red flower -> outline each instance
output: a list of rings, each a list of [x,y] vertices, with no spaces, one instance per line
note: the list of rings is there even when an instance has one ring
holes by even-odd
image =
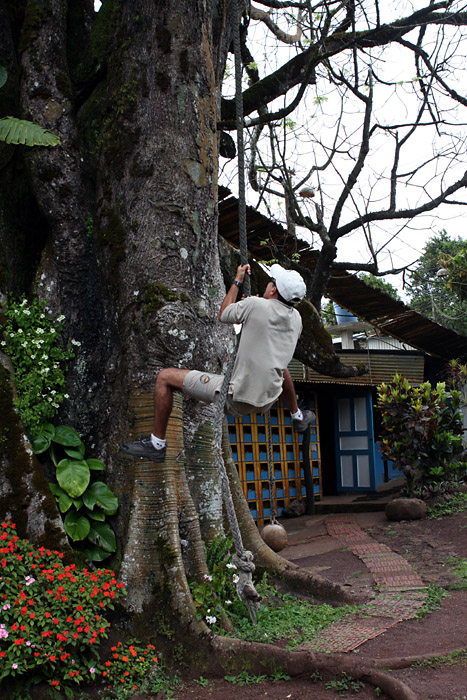
[[[51,682],[52,687],[53,686],[59,686],[59,681],[53,680]]]
[[[56,660],[56,656],[54,655],[50,655],[49,658],[51,662],[52,660],[52,662]]]
[[[23,644],[24,642],[24,638],[19,638],[15,640],[15,645],[17,645],[18,646]]]

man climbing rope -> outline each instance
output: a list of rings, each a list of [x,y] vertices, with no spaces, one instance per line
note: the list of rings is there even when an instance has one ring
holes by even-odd
[[[293,430],[302,434],[315,419],[314,412],[307,410],[301,411],[298,407],[293,381],[287,367],[292,357],[302,329],[301,316],[294,307],[302,300],[306,291],[304,280],[298,272],[285,269],[276,263],[270,269],[271,278],[262,297],[248,297],[236,303],[239,289],[243,282],[245,274],[250,274],[250,265],[239,265],[235,277],[221,305],[219,318],[223,323],[242,324],[242,331],[225,406],[225,412],[235,417],[255,413],[266,413],[282,393],[291,414]],[[166,429],[172,408],[174,390],[181,390],[184,394],[201,401],[214,402],[222,386],[224,376],[199,371],[174,368],[167,368],[160,371],[155,382],[154,397],[154,430],[150,437],[133,442],[123,442],[119,448],[128,454],[159,462],[166,461]]]

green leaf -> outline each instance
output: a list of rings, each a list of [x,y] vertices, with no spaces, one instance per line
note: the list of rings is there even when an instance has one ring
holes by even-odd
[[[83,501],[86,507],[93,510],[95,505],[99,506],[107,516],[115,514],[118,508],[118,499],[104,482],[97,481],[91,484],[90,486],[83,495]]]
[[[63,489],[57,485],[53,483],[49,483],[49,487],[51,491],[55,496],[57,501],[60,512],[63,513],[67,512],[72,505],[73,501]]]
[[[55,430],[54,426],[50,423],[46,423],[40,426],[39,431],[36,435],[32,440],[32,448],[35,454],[39,454],[45,452],[50,446],[51,440],[54,434]]]
[[[63,459],[58,463],[56,470],[57,480],[59,484],[67,493],[72,498],[77,498],[83,494],[87,488],[90,480],[90,471],[85,460],[77,460]]]
[[[32,146],[57,146],[60,142],[60,138],[55,134],[30,121],[22,120],[9,116],[0,119],[0,141],[4,141],[8,144]]]
[[[100,548],[96,546],[86,546],[80,543],[80,545],[73,547],[84,554],[90,561],[102,561],[110,556],[110,552],[107,552]]]
[[[86,508],[84,512],[87,517],[93,520],[100,521],[102,522],[105,521],[106,516],[104,512],[100,508],[93,510]]]
[[[115,552],[117,547],[115,534],[109,524],[105,522],[102,523],[98,522],[94,522],[91,527],[88,537],[89,540],[103,549],[108,552]]]
[[[0,89],[6,83],[8,76],[8,74],[6,69],[4,66],[0,65]]]
[[[79,459],[77,460],[83,459],[85,451],[85,448],[84,443],[80,442],[82,443],[75,449],[65,448],[65,453],[70,457],[74,459]]]
[[[86,460],[88,467],[92,470],[104,470],[107,468],[106,467],[105,463],[101,460],[93,458],[91,458]]]
[[[81,439],[75,429],[69,426],[59,426],[55,429],[55,433],[53,437],[53,441],[64,446],[69,447],[79,447],[82,443]]]
[[[89,533],[91,528],[89,520],[83,515],[75,511],[70,511],[66,516],[64,520],[65,531],[73,541],[80,541],[85,539]]]

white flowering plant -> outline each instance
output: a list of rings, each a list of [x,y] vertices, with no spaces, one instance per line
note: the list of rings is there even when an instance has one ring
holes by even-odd
[[[65,391],[65,374],[68,361],[75,355],[74,348],[64,348],[61,340],[64,318],[63,314],[54,318],[44,302],[34,297],[30,303],[24,298],[18,300],[10,299],[5,310],[4,338],[0,342],[0,347],[10,358],[13,364],[17,396],[15,403],[26,431],[30,434],[34,434],[42,423],[48,421],[55,416],[62,402],[68,397]],[[80,342],[74,341],[75,346]]]
[[[205,574],[202,581],[189,581],[190,588],[199,619],[203,619],[210,628],[217,632],[221,630],[221,621],[224,614],[232,620],[238,617],[249,616],[242,601],[238,597],[235,586],[237,580],[236,567],[231,561],[232,555],[232,538],[219,534],[205,548],[206,560],[210,574]]]

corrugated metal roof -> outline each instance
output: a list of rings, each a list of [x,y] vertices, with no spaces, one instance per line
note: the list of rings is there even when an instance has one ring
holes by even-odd
[[[362,352],[354,351],[351,353],[339,352],[339,358],[343,364],[351,366],[357,364],[366,364],[369,368],[369,372],[364,375],[346,378],[338,378],[320,374],[295,359],[289,365],[289,370],[294,381],[298,382],[355,385],[356,386],[376,386],[384,382],[391,382],[396,372],[407,378],[411,385],[418,386],[424,381],[424,354],[415,352]]]
[[[326,293],[331,299],[357,316],[387,334],[424,352],[445,359],[467,357],[467,338],[427,318],[381,291],[368,286],[354,274],[335,269],[331,274]],[[270,240],[287,255],[300,252],[300,265],[314,271],[319,252],[310,248],[308,243],[298,240],[292,236],[279,224],[270,220],[252,207],[247,207],[248,250],[252,256],[259,259],[264,258],[265,247],[264,242]],[[239,246],[238,225],[238,200],[231,196],[219,202],[219,234],[232,245]],[[224,190],[219,194],[225,196],[228,191]]]

